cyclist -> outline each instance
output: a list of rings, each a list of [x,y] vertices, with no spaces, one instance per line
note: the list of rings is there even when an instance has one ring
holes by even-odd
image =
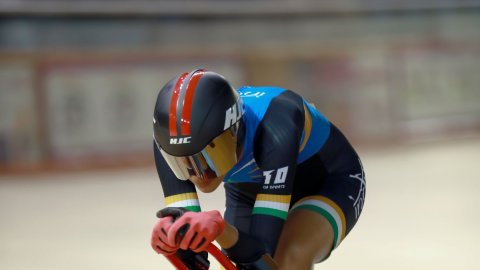
[[[332,250],[336,248],[355,225],[363,207],[365,195],[365,178],[361,162],[356,152],[341,132],[309,103],[293,91],[278,87],[263,87],[245,86],[235,90],[224,77],[211,71],[195,70],[172,79],[160,91],[156,101],[153,120],[155,161],[165,198],[166,207],[184,207],[190,211],[175,220],[170,216],[161,215],[154,227],[151,239],[152,248],[160,254],[169,255],[181,250],[204,251],[209,243],[216,239],[233,261],[246,268],[255,269],[264,254],[271,254],[280,269],[310,269],[315,264],[328,258]],[[201,212],[197,190],[208,193],[214,191],[223,181],[225,190],[226,208],[223,219],[218,211]],[[182,239],[178,239],[178,231],[187,229]]]

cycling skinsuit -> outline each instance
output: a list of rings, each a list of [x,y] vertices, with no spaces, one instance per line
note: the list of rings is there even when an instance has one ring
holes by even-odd
[[[243,150],[239,162],[225,175],[224,184],[226,195],[226,209],[224,218],[244,235],[250,236],[261,241],[265,246],[265,250],[273,255],[281,230],[289,212],[298,209],[306,209],[324,216],[332,226],[334,233],[334,241],[332,249],[338,246],[355,224],[362,210],[365,194],[365,178],[360,159],[350,144],[340,131],[312,106],[297,94],[292,91],[276,87],[253,87],[248,86],[237,89],[244,103],[244,141]],[[194,185],[189,181],[178,180],[165,162],[154,143],[156,165],[160,177],[167,207],[185,207],[193,211],[200,211],[200,206]],[[250,247],[245,246],[226,251],[230,256],[243,258],[241,253]]]

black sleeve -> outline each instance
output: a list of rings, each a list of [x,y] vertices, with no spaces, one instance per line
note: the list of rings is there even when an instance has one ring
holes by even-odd
[[[254,156],[257,163],[263,171],[274,170],[286,166],[295,165],[300,142],[304,126],[304,110],[303,99],[298,95],[288,90],[272,100],[256,132],[254,140]]]
[[[301,139],[304,126],[304,110],[303,99],[292,91],[286,91],[277,97],[271,102],[263,119],[256,133],[254,143],[254,155],[258,165],[264,171],[265,181],[256,199],[255,203],[250,231],[251,235],[262,240],[266,245],[269,253],[273,255],[281,231],[285,220],[287,216],[295,177],[296,163]]]
[[[155,142],[153,144],[155,161],[157,172],[160,179],[161,184],[165,199],[165,205],[167,206],[184,207],[190,210],[195,211],[200,211],[197,193],[194,184],[189,181],[185,181],[178,179],[170,168],[161,154]]]

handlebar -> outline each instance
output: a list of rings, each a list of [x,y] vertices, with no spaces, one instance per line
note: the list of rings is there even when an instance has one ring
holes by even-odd
[[[206,251],[210,254],[227,270],[240,270],[232,262],[217,246],[211,243],[208,246]],[[228,248],[232,246],[237,242],[239,235],[235,227],[226,223],[225,229],[226,233],[221,238],[216,240],[219,245],[224,248]],[[267,253],[258,260],[249,265],[254,267],[258,270],[273,270],[277,269],[276,263],[273,260]],[[188,210],[180,208],[171,208],[166,211],[161,209],[157,214],[159,218],[167,215],[172,216],[174,220]],[[179,257],[174,254],[166,257],[177,270],[191,270]],[[197,270],[205,270],[209,269],[209,265],[208,261],[204,261],[196,257],[195,262],[199,269]],[[183,237],[189,227],[184,227],[179,230],[177,237]]]

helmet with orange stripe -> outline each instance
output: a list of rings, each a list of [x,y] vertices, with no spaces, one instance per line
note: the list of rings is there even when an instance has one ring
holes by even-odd
[[[238,93],[223,76],[210,71],[200,70],[196,70],[183,74],[169,81],[160,91],[156,101],[153,119],[154,125],[154,138],[158,148],[177,178],[187,181],[192,175],[204,179],[218,177],[226,174],[236,163],[243,145],[243,127],[242,123],[243,105]]]

